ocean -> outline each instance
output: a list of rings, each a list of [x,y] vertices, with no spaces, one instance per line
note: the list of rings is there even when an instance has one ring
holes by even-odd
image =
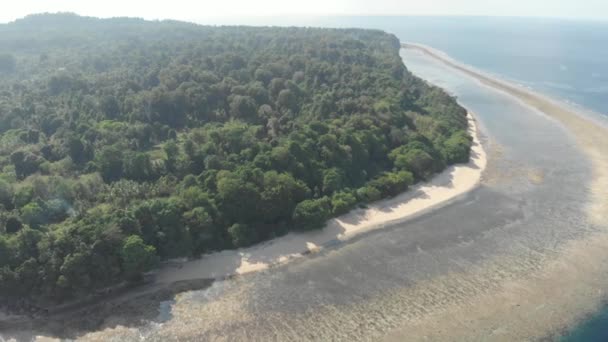
[[[317,25],[328,26],[378,28],[394,34],[402,41],[421,43],[443,51],[455,59],[485,72],[521,85],[577,107],[582,112],[608,120],[608,43],[608,22],[598,21],[585,21],[539,18],[440,17],[341,17],[317,19]],[[602,310],[590,316],[579,325],[564,333],[556,332],[552,339],[571,342],[586,341],[608,341],[608,304]]]
[[[549,19],[491,18],[385,18],[373,25],[397,35],[401,40],[422,43],[444,51],[457,60],[489,73],[525,86],[550,96],[604,116],[608,118],[608,38],[608,22],[590,22]],[[559,340],[564,342],[593,341],[608,341],[608,305],[568,332],[560,334]]]

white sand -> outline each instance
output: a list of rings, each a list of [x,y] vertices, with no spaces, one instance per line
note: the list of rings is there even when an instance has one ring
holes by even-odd
[[[479,140],[476,122],[469,113],[469,131],[474,139],[469,163],[453,166],[436,176],[429,182],[421,184],[394,198],[377,202],[364,209],[358,209],[329,221],[323,230],[300,233],[292,233],[256,246],[237,250],[224,251],[204,256],[200,259],[162,268],[157,275],[158,281],[169,283],[177,281],[205,278],[219,278],[263,270],[272,265],[283,263],[337,242],[345,241],[359,234],[384,227],[389,223],[409,219],[447,204],[452,200],[475,188],[479,183],[487,162],[485,152]]]

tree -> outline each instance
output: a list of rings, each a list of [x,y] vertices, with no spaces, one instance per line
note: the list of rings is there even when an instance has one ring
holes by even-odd
[[[163,152],[164,150],[166,156],[165,163],[166,167],[169,172],[175,172],[176,162],[178,158],[179,154],[179,148],[177,144],[173,141],[172,140],[163,145]]]
[[[211,213],[215,212],[215,204],[211,196],[203,189],[199,187],[195,179],[194,181],[195,183],[189,185],[180,193],[180,197],[184,204],[188,208],[202,207]]]
[[[267,70],[259,68],[255,71],[254,76],[254,78],[259,81],[266,85],[271,81],[273,76],[271,72]]]
[[[376,188],[372,186],[365,186],[360,188],[356,191],[357,197],[360,201],[367,203],[370,203],[378,200],[382,198],[382,193]]]
[[[80,289],[89,287],[91,283],[91,279],[89,275],[91,273],[89,269],[90,262],[89,257],[89,253],[85,251],[77,251],[67,255],[63,260],[63,262],[59,270],[60,274],[57,285],[66,289]]]
[[[288,89],[284,89],[279,92],[277,102],[279,106],[294,111],[297,107],[297,98],[291,90]]]
[[[20,285],[16,274],[9,266],[0,267],[0,287],[1,293],[5,294],[12,297],[19,295]]]
[[[284,89],[285,85],[285,80],[281,78],[273,78],[270,83],[269,86],[269,90],[271,97],[276,99],[278,96],[280,91]]]
[[[16,67],[16,60],[14,56],[10,54],[0,54],[0,72],[5,72],[7,73],[15,71]]]
[[[17,188],[14,194],[13,201],[14,205],[18,208],[20,208],[24,206],[29,203],[32,199],[34,194],[34,190],[32,186],[28,184],[27,185],[23,185]]]
[[[0,179],[0,204],[4,206],[5,209],[9,209],[9,210],[13,208],[13,187],[9,183],[5,181]]]
[[[10,234],[17,233],[22,228],[22,224],[18,217],[14,216],[9,216],[6,221],[5,225],[5,229],[6,233]]]
[[[335,168],[331,168],[324,171],[323,182],[323,194],[329,195],[343,187],[343,177],[339,170]]]
[[[122,176],[123,168],[123,151],[119,147],[114,145],[109,145],[111,146],[106,146],[101,149],[100,153],[96,155],[96,165],[102,176],[105,181],[109,182],[117,180]]]
[[[18,178],[22,179],[38,171],[38,168],[42,161],[35,155],[29,152],[17,151],[11,154],[10,159],[13,164],[15,168],[15,172]]]
[[[138,181],[142,181],[151,180],[154,176],[152,166],[149,155],[147,153],[137,152],[129,152],[124,154],[122,163],[123,167],[122,175],[127,178]]]
[[[133,213],[141,228],[141,233],[142,237],[146,243],[155,246],[159,255],[163,258],[173,258],[177,257],[190,256],[193,248],[192,243],[192,239],[187,229],[182,220],[184,210],[182,201],[176,197],[160,198],[147,201],[141,203],[136,206]]]
[[[38,263],[35,258],[31,257],[26,260],[19,266],[15,270],[16,279],[19,284],[19,292],[23,294],[32,291],[36,286],[38,282],[38,275],[39,267]]]
[[[235,95],[230,102],[230,112],[233,117],[249,121],[256,118],[257,105],[253,99],[249,96]]]
[[[64,92],[67,92],[76,88],[75,86],[76,82],[71,76],[63,72],[50,76],[47,84],[48,90],[51,95],[55,96],[59,95]]]
[[[9,245],[9,241],[2,235],[0,235],[0,269],[1,269],[10,264],[11,254],[11,250]],[[2,278],[1,274],[2,272],[0,270],[0,285],[2,282]],[[0,287],[1,289],[1,284]]]
[[[290,174],[284,173],[279,174],[275,170],[264,173],[263,189],[261,195],[261,203],[260,208],[263,213],[263,221],[267,223],[275,223],[286,222],[291,219],[292,213],[297,203],[307,198],[310,191],[304,183],[293,178]]]
[[[140,237],[136,235],[131,235],[124,240],[121,252],[122,267],[124,272],[127,277],[132,279],[140,277],[142,273],[146,272],[153,268],[157,262],[156,253],[156,249],[152,246],[146,245]]]
[[[76,164],[80,164],[84,162],[86,157],[85,150],[85,146],[81,139],[76,136],[72,135],[67,139],[67,144],[68,152],[71,158]]]
[[[333,195],[331,199],[332,211],[332,215],[336,216],[341,215],[346,213],[354,207],[357,202],[357,198],[353,194],[349,192],[338,192]]]
[[[184,221],[188,227],[188,231],[193,240],[194,252],[197,256],[208,251],[220,248],[223,244],[212,218],[203,207],[197,207],[184,213]]]
[[[329,198],[324,197],[316,200],[304,200],[296,205],[293,215],[293,220],[298,229],[307,230],[317,229],[322,227],[330,216],[331,210],[331,204]]]
[[[181,127],[185,124],[186,118],[186,112],[187,108],[185,94],[177,90],[173,91],[169,90],[164,87],[155,87],[152,92],[149,99],[150,109],[156,120],[171,127]]]
[[[414,183],[414,178],[412,173],[408,171],[400,171],[396,172],[388,172],[384,173],[367,184],[373,187],[379,191],[382,197],[390,196],[394,196],[398,194],[407,190],[408,186]]]
[[[21,217],[24,222],[33,228],[37,228],[42,224],[46,223],[47,217],[46,217],[44,208],[41,207],[39,203],[35,202],[31,202],[24,206],[21,210]]]
[[[118,102],[114,96],[105,95],[100,99],[99,104],[100,109],[104,114],[106,118],[111,120],[117,118],[120,112],[120,106]]]
[[[471,137],[464,131],[460,130],[454,133],[444,142],[443,146],[442,153],[445,159],[448,164],[460,163],[464,163],[468,162],[470,154],[470,146],[472,141]]]
[[[44,216],[48,221],[50,223],[60,222],[68,217],[68,212],[70,209],[70,205],[66,201],[61,199],[56,198],[44,202]]]
[[[436,160],[426,151],[417,147],[407,147],[397,149],[391,152],[390,156],[393,160],[395,167],[402,170],[411,171],[417,179],[425,179],[436,170],[435,163],[436,165]]]
[[[221,210],[226,218],[230,222],[242,222],[255,221],[259,214],[258,205],[260,202],[260,192],[254,184],[242,179],[236,175],[231,173],[225,173],[218,175],[217,188],[217,195],[219,199],[219,203]]]
[[[232,240],[233,246],[239,248],[248,246],[256,242],[258,238],[255,229],[245,224],[236,223],[228,228],[228,233]]]

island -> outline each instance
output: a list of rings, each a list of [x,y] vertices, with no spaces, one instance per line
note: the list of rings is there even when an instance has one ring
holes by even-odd
[[[168,259],[202,257],[216,251],[242,248],[291,233],[322,229],[329,219],[404,193],[415,183],[427,181],[451,165],[469,162],[474,136],[468,132],[470,119],[454,97],[410,74],[399,57],[400,41],[394,36],[377,30],[343,29],[246,27],[210,27],[174,21],[149,21],[129,18],[99,19],[67,14],[40,14],[0,26],[0,302],[3,312],[35,315],[54,306],[142,280],[144,274]]]

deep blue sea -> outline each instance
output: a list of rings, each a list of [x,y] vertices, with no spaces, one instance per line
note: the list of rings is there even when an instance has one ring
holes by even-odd
[[[317,19],[317,25],[326,26],[378,28],[394,34],[403,42],[418,42],[440,49],[456,59],[486,72],[528,87],[557,99],[568,102],[608,119],[608,22],[591,22],[550,19],[455,17],[345,17]],[[553,337],[559,341],[578,342],[608,341],[608,305],[561,337]]]

